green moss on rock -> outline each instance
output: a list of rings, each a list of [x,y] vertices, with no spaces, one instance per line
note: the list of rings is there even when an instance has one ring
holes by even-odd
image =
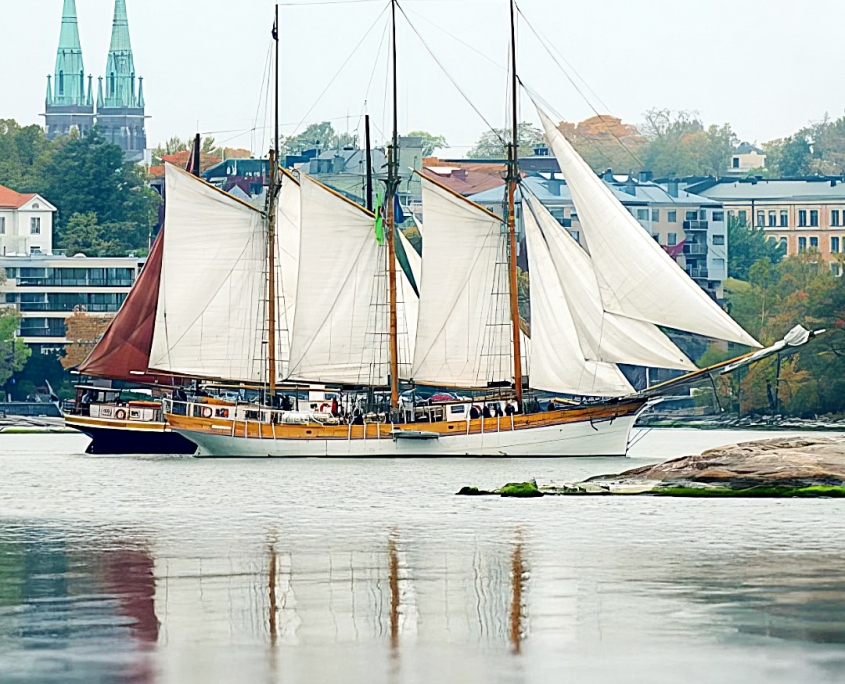
[[[544,494],[537,486],[536,481],[533,480],[529,482],[519,483],[509,483],[503,486],[498,492],[503,497],[526,498],[542,497]]]

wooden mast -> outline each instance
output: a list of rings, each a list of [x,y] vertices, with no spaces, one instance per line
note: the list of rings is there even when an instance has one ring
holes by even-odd
[[[514,379],[517,400],[521,412],[523,389],[521,358],[520,318],[518,302],[518,291],[515,210],[515,193],[519,180],[518,157],[518,124],[515,15],[515,0],[510,0],[512,103],[512,139],[508,147],[507,204],[507,221],[509,237],[509,274],[510,304],[512,324]]]
[[[386,208],[387,238],[388,254],[389,326],[390,368],[391,414],[395,414],[398,410],[399,399],[398,392],[398,335],[397,312],[397,283],[395,241],[395,210],[396,192],[399,184],[398,167],[398,134],[397,89],[396,5],[398,0],[391,0],[392,62],[393,120],[392,141],[388,151],[388,171],[385,202]]]
[[[275,268],[276,218],[277,173],[279,142],[279,7],[276,3],[275,8],[275,20],[272,34],[275,42],[275,80],[274,135],[273,147],[269,155],[268,234],[268,380],[270,400],[272,402],[276,389],[277,364],[276,359],[276,287]]]

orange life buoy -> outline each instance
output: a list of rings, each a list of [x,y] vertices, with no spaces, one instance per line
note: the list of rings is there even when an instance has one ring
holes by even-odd
[[[211,418],[213,413],[211,408],[209,407],[204,407],[202,410],[202,414],[204,418]]]
[[[120,420],[122,420],[126,418],[126,411],[122,409],[118,409],[115,413],[115,417]]]
[[[319,408],[319,412],[324,412],[327,410],[326,409],[330,408],[330,404],[328,403],[322,403]]]

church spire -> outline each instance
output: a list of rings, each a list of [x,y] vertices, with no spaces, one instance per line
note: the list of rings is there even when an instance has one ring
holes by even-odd
[[[78,29],[76,6],[75,0],[64,0],[61,30],[56,62],[51,105],[58,106],[86,106],[84,67]]]
[[[138,106],[135,85],[135,73],[134,58],[131,45],[125,0],[115,0],[115,5],[112,34],[106,70],[105,99],[105,108],[126,107],[133,108]]]

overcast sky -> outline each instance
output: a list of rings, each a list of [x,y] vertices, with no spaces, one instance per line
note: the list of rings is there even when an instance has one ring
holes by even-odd
[[[845,2],[835,0],[709,0],[700,3],[677,0],[519,0],[525,15],[584,82],[578,85],[597,109],[637,124],[649,107],[696,110],[708,124],[730,122],[741,139],[760,142],[790,134],[813,120],[845,113],[843,33]],[[273,2],[268,0],[126,0],[137,74],[144,77],[150,147],[170,136],[212,131],[218,142],[263,151],[267,146],[264,104]],[[387,1],[299,0],[298,6],[281,6],[282,41],[281,116],[284,134],[291,134],[311,122],[330,119],[338,130],[356,130],[366,103],[380,142],[391,119],[385,106]],[[491,125],[502,126],[506,114],[507,0],[401,0],[410,21],[451,76]],[[0,0],[0,118],[13,118],[25,124],[42,122],[47,73],[53,73],[63,0]],[[400,130],[422,129],[445,135],[455,154],[463,154],[487,127],[435,62],[405,19],[399,16]],[[593,113],[524,22],[519,27],[519,71],[524,82],[542,95],[562,117],[577,122]],[[96,78],[105,71],[114,0],[77,0],[85,70]],[[528,99],[523,98],[520,118],[536,120]]]

